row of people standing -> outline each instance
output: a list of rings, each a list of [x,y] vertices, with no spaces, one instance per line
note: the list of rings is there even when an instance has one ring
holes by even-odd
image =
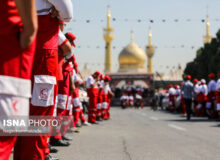
[[[111,97],[114,96],[113,92],[112,92],[109,84],[111,80],[110,76],[106,75],[105,76],[101,73],[98,71],[96,71],[93,75],[89,76],[86,82],[86,86],[87,92],[89,99],[88,119],[88,122],[94,124],[103,119],[105,120],[110,119],[110,113]]]
[[[143,96],[142,97],[144,90],[141,88],[136,88],[136,92],[135,96],[131,93],[131,89],[129,88],[128,87],[127,92],[124,92],[120,98],[120,104],[122,108],[126,108],[130,106],[130,107],[134,107],[135,106],[137,108],[141,107],[142,108],[144,107]]]
[[[176,104],[177,100],[181,105],[183,113],[187,115],[187,119],[189,120],[193,112],[195,116],[208,116],[209,118],[213,118],[220,117],[220,80],[215,81],[216,77],[215,74],[211,73],[208,75],[209,79],[208,85],[205,79],[201,79],[200,81],[196,78],[191,81],[191,76],[189,75],[186,76],[186,81],[181,84],[181,86],[176,85],[174,88],[172,85],[169,85],[168,96],[169,94],[169,103],[171,111],[175,111],[177,107]],[[217,76],[220,77],[220,71]]]

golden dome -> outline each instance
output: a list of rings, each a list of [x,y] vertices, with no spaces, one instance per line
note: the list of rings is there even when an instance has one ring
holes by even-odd
[[[125,72],[134,71],[145,71],[145,66],[146,56],[144,51],[136,44],[132,41],[131,40],[130,44],[125,47],[121,52],[119,56],[119,63],[120,65],[119,72],[127,71]]]

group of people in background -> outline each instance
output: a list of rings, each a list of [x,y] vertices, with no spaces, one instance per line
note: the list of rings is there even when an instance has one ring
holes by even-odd
[[[139,108],[139,107],[143,108],[144,106],[143,96],[142,96],[144,92],[144,89],[142,88],[137,87],[136,90],[136,92],[134,96],[132,92],[131,93],[132,89],[128,87],[126,92],[124,92],[120,98],[120,104],[122,108],[126,108],[131,107]]]
[[[183,82],[179,85],[171,85],[173,84],[168,85],[168,86],[163,99],[167,98],[168,100],[168,107],[167,109],[172,112],[182,111],[187,118],[187,120],[190,120],[192,114],[199,117],[207,116],[209,119],[220,118],[220,71],[216,76],[213,72],[208,75],[208,81],[207,83],[205,79],[198,80],[197,78],[191,79],[191,78],[190,74],[185,77],[185,81]]]
[[[0,160],[8,160],[11,154],[12,149],[14,150],[13,155],[13,160],[53,160],[57,159],[50,156],[52,150],[56,152],[50,145],[59,146],[68,146],[70,138],[65,135],[69,129],[73,128],[74,133],[80,131],[76,128],[81,126],[79,122],[83,125],[97,124],[97,121],[110,119],[110,102],[113,95],[109,86],[111,79],[108,75],[104,75],[97,71],[85,81],[79,70],[77,62],[73,52],[76,36],[72,33],[63,33],[66,23],[70,22],[73,16],[73,7],[72,0],[2,0],[0,7],[0,47],[2,54],[0,57],[0,116],[6,117],[21,116],[36,116],[40,118],[49,117],[53,117],[59,120],[59,127],[53,128],[54,136],[47,135],[25,136],[0,136]],[[82,104],[80,101],[80,86],[86,87],[89,99],[88,116],[88,122],[84,116]]]

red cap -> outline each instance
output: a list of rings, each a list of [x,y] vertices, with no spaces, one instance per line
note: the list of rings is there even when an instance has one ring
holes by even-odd
[[[220,76],[220,70],[218,73],[218,76]]]
[[[170,84],[169,83],[168,88],[172,88],[173,86],[174,85]]]
[[[178,85],[173,86],[175,87],[176,90],[178,87]]]
[[[93,74],[99,76],[101,73],[102,72],[97,71]]]
[[[111,81],[111,80],[110,76],[106,75],[104,78],[105,81]]]
[[[211,73],[207,76],[210,78],[215,78],[215,74],[213,73]]]
[[[191,76],[189,75],[187,75],[186,78],[187,80],[191,80]]]
[[[75,47],[75,43],[74,42],[76,38],[76,36],[70,32],[68,32],[65,34],[66,38],[67,38],[71,41],[70,42],[72,45],[73,46]]]
[[[183,86],[184,82],[181,82],[180,85]]]
[[[195,78],[194,77],[193,82],[197,83],[199,81],[197,80],[199,79]]]

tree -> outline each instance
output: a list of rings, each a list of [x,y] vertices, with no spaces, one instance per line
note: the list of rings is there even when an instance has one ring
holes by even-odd
[[[188,74],[192,76],[192,78],[196,78],[201,79],[203,78],[207,80],[208,78],[208,74],[211,73],[217,74],[220,70],[220,29],[216,34],[216,38],[213,38],[211,42],[212,43],[206,44],[204,46],[197,50],[196,54],[196,58],[191,62],[187,63],[186,67],[184,71],[184,75],[188,75]]]

